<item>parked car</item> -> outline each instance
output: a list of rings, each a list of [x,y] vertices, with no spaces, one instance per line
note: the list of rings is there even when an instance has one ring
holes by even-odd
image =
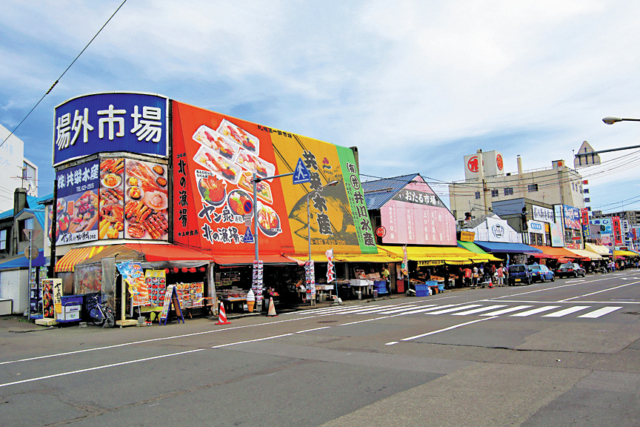
[[[526,284],[530,285],[532,282],[532,274],[525,264],[515,264],[508,267],[508,285],[511,286],[518,284]]]
[[[584,277],[586,276],[586,272],[579,264],[575,263],[566,263],[561,265],[556,271],[556,275],[559,277],[576,277],[576,278],[580,276]]]
[[[537,281],[544,282],[548,280],[553,281],[555,280],[555,273],[549,269],[544,265],[533,264],[535,265],[529,265],[528,267],[532,274],[532,278],[533,282]]]

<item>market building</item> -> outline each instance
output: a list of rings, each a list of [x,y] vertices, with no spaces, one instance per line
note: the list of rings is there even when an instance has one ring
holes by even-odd
[[[63,296],[74,296],[100,291],[107,294],[122,323],[147,311],[162,311],[164,291],[172,284],[179,290],[186,308],[216,309],[219,300],[229,309],[242,308],[251,289],[259,308],[264,297],[290,295],[301,297],[298,285],[303,284],[309,298],[315,298],[315,282],[349,283],[348,261],[389,260],[385,255],[380,258],[366,206],[354,150],[234,118],[152,94],[128,93],[106,93],[76,97],[56,107],[55,118],[54,164],[57,180],[57,196],[46,218],[52,220],[54,239],[45,246],[56,258],[55,273],[59,277]]]

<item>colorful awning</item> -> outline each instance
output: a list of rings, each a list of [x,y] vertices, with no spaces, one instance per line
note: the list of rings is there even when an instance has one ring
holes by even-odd
[[[488,262],[490,261],[495,262],[499,262],[503,261],[503,260],[492,255],[488,253],[483,250],[473,242],[466,242],[458,241],[458,246],[459,246],[475,254],[473,258],[474,262]]]
[[[585,258],[591,260],[601,260],[602,256],[593,252],[587,250],[573,249],[568,249],[569,251],[574,253],[583,258]]]
[[[639,255],[634,252],[629,251],[625,250],[615,250],[614,252],[614,256],[617,257],[623,256],[624,257],[638,257]]]
[[[532,246],[540,250],[543,254],[556,259],[582,259],[589,260],[591,259],[583,255],[579,255],[563,247],[538,246]],[[532,256],[538,256],[538,254]]]
[[[585,243],[585,246],[586,250],[596,253],[602,256],[611,256],[611,252],[610,251],[607,247],[590,243]]]
[[[72,249],[57,262],[54,269],[55,273],[69,272],[73,272],[76,265],[81,262],[95,255],[104,250],[105,246],[93,246],[89,247]]]
[[[130,243],[125,245],[126,247],[143,253],[147,262],[178,261],[190,261],[194,260],[201,261],[213,260],[213,256],[211,253],[197,250],[178,245],[168,244],[138,244]]]
[[[430,262],[432,266],[437,262],[457,265],[468,264],[475,262],[487,262],[482,260],[487,258],[461,247],[417,246],[407,247],[407,258],[412,261],[425,262]],[[385,253],[390,257],[395,258],[397,262],[403,259],[403,247],[395,246],[378,246],[379,253]]]
[[[526,244],[518,243],[487,242],[476,241],[474,243],[487,252],[492,253],[505,253],[509,254],[518,253],[523,253],[530,254],[541,253],[542,251]]]

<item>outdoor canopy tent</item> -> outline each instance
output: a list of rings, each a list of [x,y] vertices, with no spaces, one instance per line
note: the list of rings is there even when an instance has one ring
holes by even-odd
[[[625,250],[615,250],[614,252],[614,256],[617,257],[623,256],[624,257],[638,257],[639,255],[634,252],[629,251]]]
[[[513,243],[491,242],[484,242],[476,241],[474,243],[487,252],[492,253],[519,253],[538,254],[543,252],[539,249],[537,249],[528,245],[520,243]]]
[[[592,243],[585,243],[585,249],[588,251],[596,253],[602,256],[611,256],[611,251],[606,247],[601,245],[597,245]]]
[[[561,247],[537,246],[532,246],[542,251],[542,254],[534,254],[533,257],[540,257],[540,255],[546,255],[545,258],[549,257],[555,259],[559,260],[574,259],[578,259],[586,261],[591,260],[590,256],[578,254],[574,251]]]
[[[25,257],[23,252],[19,257],[15,257],[11,259],[0,262],[0,270],[4,270],[22,268],[29,268],[29,260]],[[39,250],[38,257],[31,261],[31,267],[38,267],[46,265],[46,258],[44,257],[43,250]]]
[[[478,255],[464,248],[457,247],[407,247],[407,258],[412,261],[426,261],[439,262],[458,265],[463,264],[470,264],[474,262],[483,262],[481,261],[475,261]],[[389,256],[397,258],[399,260],[403,260],[403,247],[393,246],[378,246],[379,250],[386,252]]]
[[[583,258],[588,258],[591,260],[602,260],[602,256],[594,252],[588,251],[589,250],[572,249],[568,249],[568,251],[572,252],[579,256]]]

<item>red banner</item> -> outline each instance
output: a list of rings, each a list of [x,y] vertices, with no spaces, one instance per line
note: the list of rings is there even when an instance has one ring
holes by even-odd
[[[623,244],[620,218],[616,216],[615,216],[613,217],[612,218],[612,222],[614,238],[615,246],[620,246]]]

